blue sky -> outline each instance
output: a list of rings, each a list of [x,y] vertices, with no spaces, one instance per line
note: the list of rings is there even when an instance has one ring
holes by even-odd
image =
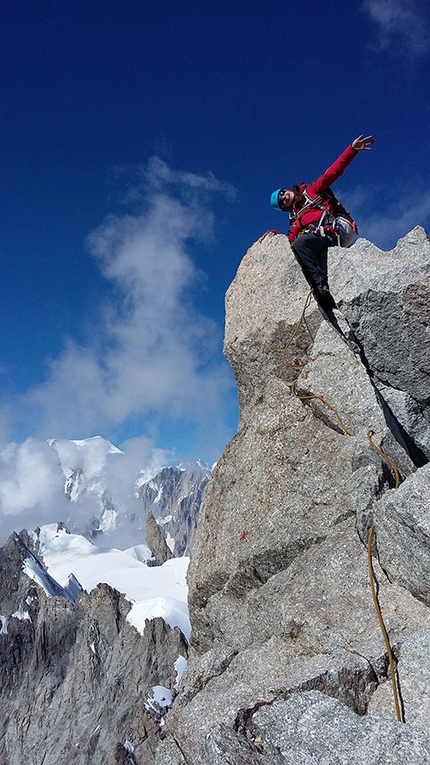
[[[359,133],[372,133],[377,141],[372,151],[358,156],[335,189],[357,220],[361,234],[386,250],[418,223],[430,230],[430,144],[429,140],[430,12],[425,0],[367,0],[355,3],[325,0],[208,3],[186,0],[161,4],[132,0],[15,2],[5,3],[0,15],[1,98],[0,149],[3,175],[0,228],[2,259],[0,364],[2,445],[34,438],[83,438],[98,434],[118,444],[141,438],[179,459],[189,454],[214,461],[235,431],[238,415],[233,377],[222,355],[224,295],[246,250],[267,228],[286,230],[288,219],[270,208],[268,201],[273,188],[316,178]]]

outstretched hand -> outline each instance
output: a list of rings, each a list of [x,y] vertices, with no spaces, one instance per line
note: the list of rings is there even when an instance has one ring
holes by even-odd
[[[374,142],[373,136],[365,136],[361,135],[355,139],[352,143],[352,148],[357,151],[366,150],[370,150],[371,146]]]

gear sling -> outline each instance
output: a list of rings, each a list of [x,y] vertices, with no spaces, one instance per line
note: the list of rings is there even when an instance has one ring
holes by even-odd
[[[308,195],[305,187],[302,192],[305,197],[305,205],[296,213],[290,211],[290,220],[293,221],[301,217],[301,214],[311,208],[318,209],[322,211],[321,217],[317,223],[308,224],[297,236],[307,233],[317,233],[323,236],[334,233],[338,241],[335,243],[342,247],[350,247],[355,240],[358,234],[357,225],[350,214],[336,197],[330,187],[325,190],[314,199]]]

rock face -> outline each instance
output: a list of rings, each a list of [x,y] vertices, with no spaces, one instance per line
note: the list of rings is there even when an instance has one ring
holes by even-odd
[[[159,526],[156,522],[151,510],[148,510],[146,520],[146,543],[152,553],[154,565],[161,565],[165,562],[175,557],[168,546]]]
[[[186,641],[178,629],[171,630],[160,617],[148,622],[143,636],[125,620],[130,606],[123,596],[105,584],[98,585],[89,595],[82,593],[73,605],[64,595],[49,597],[22,572],[23,561],[35,553],[28,549],[29,537],[14,535],[0,551],[0,611],[2,615],[0,635],[0,683],[2,694],[2,712],[0,724],[0,762],[4,765],[21,765],[25,762],[35,765],[89,765],[110,765],[152,763],[159,739],[163,710],[153,699],[153,687],[162,686],[173,692],[177,677],[175,663],[180,655],[186,656]]]
[[[146,511],[152,514],[173,554],[177,557],[184,555],[189,556],[192,551],[199,512],[203,494],[211,472],[210,466],[200,460],[184,466],[173,466],[165,467],[152,478],[144,483],[139,487],[138,494]]]
[[[417,227],[387,254],[361,239],[349,250],[332,249],[329,261],[331,290],[340,308],[325,321],[313,300],[292,342],[285,348],[297,325],[308,289],[285,236],[268,235],[248,251],[226,296],[225,352],[236,376],[240,406],[239,429],[215,468],[205,491],[190,570],[191,655],[179,694],[167,718],[167,735],[157,751],[157,765],[322,764],[430,763],[430,677],[421,669],[430,666],[430,504],[428,464],[430,437],[430,242],[424,230]],[[375,525],[373,560],[381,607],[397,666],[404,723],[396,722],[387,653],[370,592],[366,545],[371,524]]]

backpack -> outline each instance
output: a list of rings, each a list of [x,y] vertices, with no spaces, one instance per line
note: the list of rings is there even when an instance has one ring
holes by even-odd
[[[305,207],[312,207],[323,210],[323,213],[316,229],[323,233],[324,227],[329,227],[334,230],[338,238],[339,246],[344,247],[348,247],[352,245],[358,234],[358,227],[350,214],[336,197],[330,187],[314,199],[314,200],[307,196],[306,190],[303,190],[306,200]]]

